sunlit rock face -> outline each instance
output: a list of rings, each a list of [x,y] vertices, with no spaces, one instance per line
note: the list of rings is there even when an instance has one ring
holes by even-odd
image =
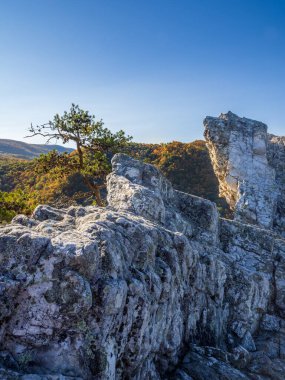
[[[219,219],[215,204],[206,200],[176,191],[154,166],[141,163],[121,154],[113,158],[113,170],[108,179],[108,207],[74,207],[60,210],[40,205],[31,217],[17,216],[10,225],[0,228],[0,379],[42,380],[101,379],[154,379],[212,380],[225,379],[283,379],[285,370],[285,242],[270,231],[238,222]]]
[[[276,230],[284,236],[285,236],[285,137],[280,137],[269,134],[267,142],[267,155],[269,164],[275,169],[276,177],[276,182],[278,189],[277,207],[275,216],[274,221],[274,229]]]
[[[284,189],[285,172],[284,167],[284,139],[267,134],[267,126],[263,123],[245,118],[241,118],[229,112],[218,117],[207,117],[204,121],[206,142],[209,150],[214,169],[219,181],[220,195],[226,199],[231,208],[235,213],[235,219],[243,222],[257,225],[269,229],[275,228],[279,233],[283,233],[285,224],[284,219],[285,214]]]

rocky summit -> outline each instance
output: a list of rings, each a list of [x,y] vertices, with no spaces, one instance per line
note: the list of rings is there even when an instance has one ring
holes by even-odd
[[[265,125],[227,114],[218,119],[208,118],[206,124],[208,142],[223,193],[233,205],[237,203],[238,221],[220,219],[215,204],[198,197],[176,191],[154,166],[142,163],[122,154],[116,155],[112,161],[113,170],[108,179],[108,204],[107,208],[91,207],[71,207],[67,209],[55,209],[48,206],[38,206],[31,218],[19,214],[12,223],[0,229],[0,379],[27,380],[115,379],[154,380],[164,379],[195,380],[285,379],[285,240],[271,228],[276,224],[282,225],[282,195],[278,186],[282,184],[284,141],[270,136],[271,146],[268,151],[268,138]],[[257,192],[252,194],[248,213],[241,210],[249,191]],[[247,220],[254,221],[256,225],[244,224]],[[274,213],[275,208],[279,212],[277,220]],[[260,185],[263,172],[264,188]]]

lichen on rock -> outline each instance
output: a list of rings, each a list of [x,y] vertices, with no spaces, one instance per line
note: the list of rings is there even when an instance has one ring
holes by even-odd
[[[219,218],[215,204],[198,197],[176,191],[155,167],[119,154],[112,159],[113,170],[108,179],[108,207],[75,207],[59,210],[46,206],[38,206],[31,218],[16,217],[11,224],[0,229],[0,378],[28,380],[68,379],[200,379],[282,379],[285,371],[285,337],[284,333],[285,319],[285,241],[269,230]]]
[[[259,225],[265,228],[271,228],[273,225],[273,220],[276,209],[277,195],[277,187],[275,181],[275,170],[269,165],[266,154],[267,136],[267,126],[260,122],[244,118],[240,118],[229,111],[227,114],[221,114],[219,118],[207,117],[204,122],[205,128],[205,136],[216,175],[218,176],[220,188],[220,195],[225,197],[231,208],[235,210],[235,218],[238,220]]]

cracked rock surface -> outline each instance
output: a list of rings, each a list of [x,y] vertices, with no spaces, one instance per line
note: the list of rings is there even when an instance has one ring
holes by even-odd
[[[274,221],[274,229],[285,236],[285,173],[285,137],[278,137],[268,133],[267,146],[267,156],[269,164],[275,169],[275,175],[278,192],[276,210]]]
[[[59,210],[46,206],[39,206],[31,217],[17,216],[11,224],[0,229],[0,379],[26,380],[117,379],[151,380],[174,379],[187,380],[284,379],[285,363],[285,241],[275,233],[259,227],[219,218],[215,205],[207,200],[176,191],[156,168],[119,154],[112,159],[113,170],[108,179],[108,207],[75,207]]]
[[[267,134],[267,126],[263,123],[245,118],[241,118],[229,112],[218,117],[208,117],[204,120],[206,140],[215,173],[219,181],[220,195],[225,198],[231,208],[235,213],[235,219],[245,223],[254,224],[267,229],[274,229],[279,234],[285,235],[285,138]]]

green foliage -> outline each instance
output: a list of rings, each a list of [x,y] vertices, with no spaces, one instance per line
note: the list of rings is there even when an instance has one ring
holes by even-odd
[[[54,150],[31,161],[27,161],[11,159],[0,160],[0,177],[1,205],[0,222],[9,222],[14,215],[21,213],[30,214],[35,206],[41,203],[46,203],[58,207],[66,207],[79,204],[85,205],[96,204],[94,196],[85,182],[86,177],[98,184],[104,184],[105,176],[110,170],[110,162],[113,152],[111,151],[105,154],[103,164],[97,155],[92,155],[87,149],[83,157],[84,161],[83,169],[79,170],[79,157],[77,151],[70,154],[65,153],[61,154]],[[178,190],[206,198],[216,203],[221,214],[226,217],[231,218],[231,213],[225,201],[219,197],[218,182],[213,170],[205,141],[195,141],[191,143],[174,142],[166,144],[146,144],[128,143],[123,150],[132,157],[156,165]],[[105,200],[106,194],[103,188],[101,197]]]
[[[8,192],[13,190],[19,182],[19,177],[23,171],[27,169],[31,166],[31,162],[21,159],[14,158],[13,156],[0,155],[0,190]]]
[[[18,214],[28,214],[33,210],[33,205],[29,202],[30,196],[29,196],[21,190],[19,189],[12,192],[4,192],[0,191],[0,223],[5,223],[10,222],[13,217]]]
[[[93,195],[98,205],[104,205],[101,196],[101,189],[105,187],[105,177],[110,171],[109,157],[115,153],[122,150],[128,143],[132,139],[121,130],[116,133],[112,133],[109,129],[105,128],[102,120],[95,121],[95,116],[79,108],[79,106],[72,104],[70,111],[65,113],[61,116],[57,114],[52,121],[42,125],[30,127],[31,136],[40,135],[46,137],[48,142],[52,140],[61,140],[63,143],[74,142],[76,146],[76,152],[69,154],[60,154],[54,151],[40,157],[36,162],[35,168],[37,172],[47,173],[50,172],[60,174],[64,173],[67,175],[78,174]]]

